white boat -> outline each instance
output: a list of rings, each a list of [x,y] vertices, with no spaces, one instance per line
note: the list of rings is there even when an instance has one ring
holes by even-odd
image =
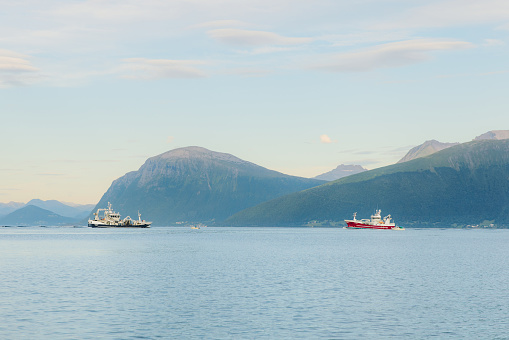
[[[138,211],[138,220],[133,220],[128,216],[121,220],[119,213],[113,211],[110,202],[108,202],[108,208],[104,209],[98,209],[96,213],[94,213],[94,219],[88,219],[88,227],[101,228],[149,228],[152,222],[148,222],[144,220],[141,220],[141,215]],[[100,212],[104,212],[101,217]]]

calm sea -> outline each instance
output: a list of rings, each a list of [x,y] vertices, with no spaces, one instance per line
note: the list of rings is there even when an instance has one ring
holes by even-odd
[[[404,231],[291,228],[155,228],[126,230],[81,228],[0,228],[0,339],[319,339],[402,338],[509,339],[509,230],[470,230],[408,229]]]

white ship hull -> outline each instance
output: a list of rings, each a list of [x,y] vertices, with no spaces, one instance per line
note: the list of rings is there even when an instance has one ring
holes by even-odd
[[[121,220],[120,218],[120,214],[113,211],[109,202],[107,209],[98,209],[96,213],[94,213],[94,219],[88,219],[88,227],[97,228],[149,228],[152,222],[148,222],[144,220],[141,220],[141,215],[138,211],[138,220],[132,220],[129,216]],[[104,212],[102,216],[99,215],[102,210]]]
[[[138,224],[114,224],[96,223],[92,223],[89,220],[88,227],[97,228],[149,228],[151,224],[151,222],[147,222]]]

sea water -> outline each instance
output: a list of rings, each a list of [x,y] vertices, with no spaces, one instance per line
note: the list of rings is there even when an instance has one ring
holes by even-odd
[[[508,339],[509,333],[509,230],[408,229],[404,231],[312,228],[200,228],[101,229],[100,228],[0,228],[0,339],[320,339],[403,338]]]

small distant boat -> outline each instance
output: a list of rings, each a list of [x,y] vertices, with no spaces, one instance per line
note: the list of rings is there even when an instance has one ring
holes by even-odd
[[[391,221],[391,215],[386,216],[382,220],[381,214],[381,210],[377,209],[374,215],[371,216],[371,219],[365,219],[357,220],[356,217],[357,212],[353,214],[353,220],[344,220],[347,224],[347,228],[366,229],[387,229],[404,230],[404,228],[398,227]]]
[[[141,215],[138,211],[138,220],[133,220],[128,216],[121,220],[120,218],[120,214],[112,210],[111,202],[108,202],[108,208],[104,209],[98,209],[96,213],[94,213],[94,219],[88,219],[88,227],[99,228],[149,228],[152,222],[148,222],[144,220],[141,220]],[[101,211],[104,213],[100,216]]]
[[[196,226],[191,226],[191,229],[200,229],[200,227]]]

